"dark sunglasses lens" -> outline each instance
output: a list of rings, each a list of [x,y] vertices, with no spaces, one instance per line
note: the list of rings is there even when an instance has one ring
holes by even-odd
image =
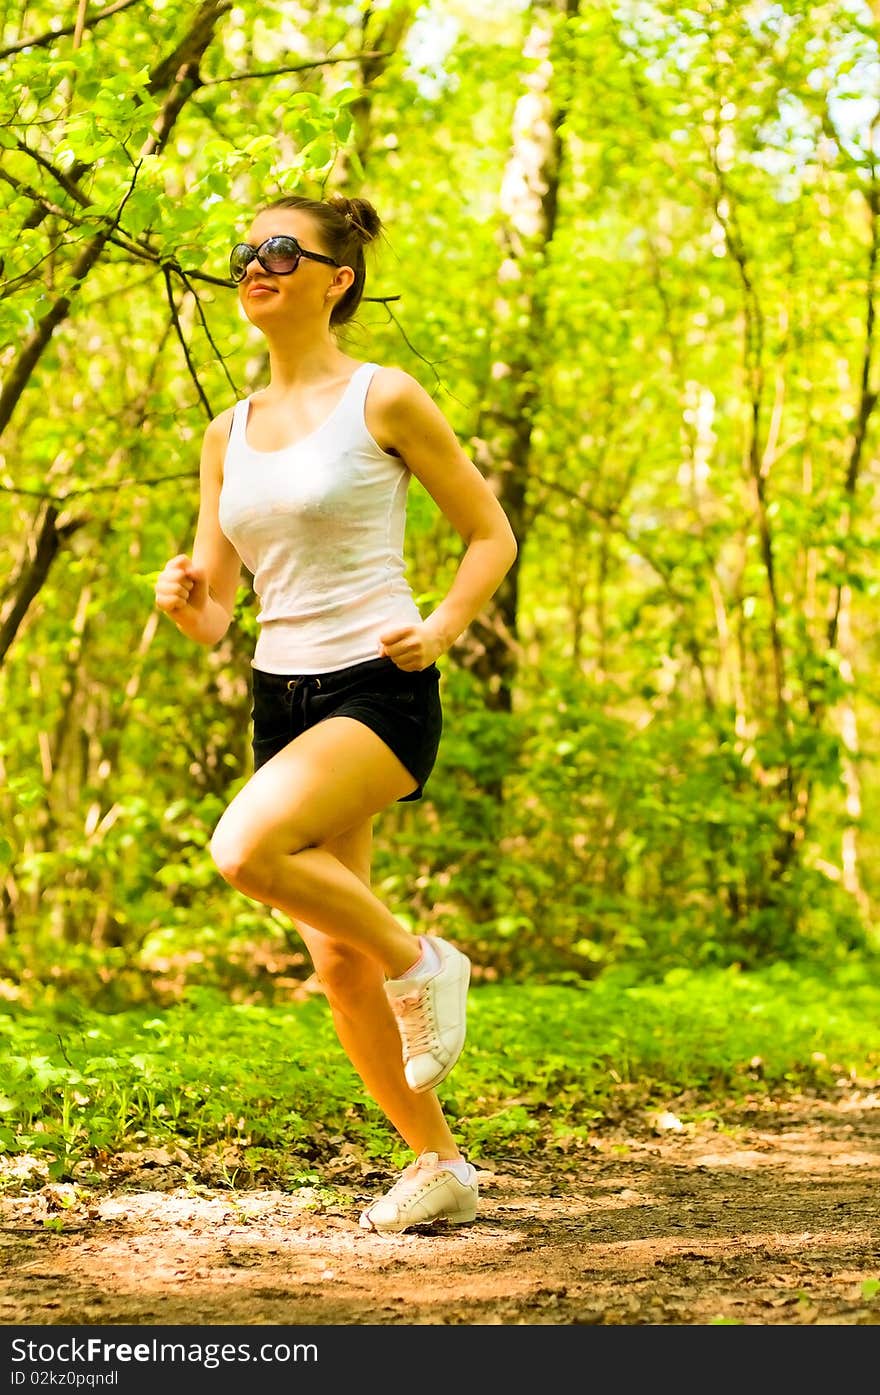
[[[299,264],[300,256],[300,250],[298,245],[292,238],[281,236],[269,239],[260,249],[260,259],[263,265],[272,273],[283,275],[292,273]]]
[[[253,248],[246,244],[237,244],[230,253],[229,267],[230,277],[233,281],[238,282],[244,278],[248,265],[255,255]]]

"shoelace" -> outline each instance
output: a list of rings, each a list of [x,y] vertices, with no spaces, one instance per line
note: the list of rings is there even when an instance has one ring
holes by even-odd
[[[382,1200],[396,1200],[401,1197],[409,1197],[415,1194],[418,1189],[415,1185],[420,1172],[424,1174],[422,1188],[426,1187],[431,1178],[441,1169],[424,1163],[421,1159],[417,1159],[405,1168],[401,1176]]]
[[[429,1002],[427,993],[419,992],[394,999],[392,1003],[393,1009],[397,1017],[405,1049],[410,1056],[429,1051],[434,1043],[433,1025],[429,1011]]]

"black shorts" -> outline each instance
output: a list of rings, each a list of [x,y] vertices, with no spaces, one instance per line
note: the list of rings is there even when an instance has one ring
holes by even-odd
[[[281,675],[252,668],[254,769],[264,764],[304,731],[330,716],[346,716],[360,721],[376,733],[390,748],[417,782],[417,788],[401,800],[420,800],[437,755],[442,728],[442,709],[439,691],[440,672],[435,663],[418,672],[405,672],[386,657],[380,657],[325,674]]]

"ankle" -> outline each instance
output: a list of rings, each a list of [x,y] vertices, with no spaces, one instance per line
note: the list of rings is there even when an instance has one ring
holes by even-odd
[[[465,1163],[466,1160],[456,1145],[452,1144],[444,1147],[423,1148],[416,1156],[421,1159],[432,1154],[437,1157],[437,1166],[441,1167],[453,1163]]]
[[[410,957],[408,964],[393,976],[395,980],[415,977],[422,973],[432,974],[441,966],[436,952],[425,936],[419,936],[416,941],[416,958]],[[412,947],[409,954],[412,956]]]

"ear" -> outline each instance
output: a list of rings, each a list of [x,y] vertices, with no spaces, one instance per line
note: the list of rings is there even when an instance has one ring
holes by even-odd
[[[336,302],[344,295],[355,279],[355,274],[352,268],[347,266],[343,266],[337,269],[336,274],[325,292],[325,302],[330,301]]]

